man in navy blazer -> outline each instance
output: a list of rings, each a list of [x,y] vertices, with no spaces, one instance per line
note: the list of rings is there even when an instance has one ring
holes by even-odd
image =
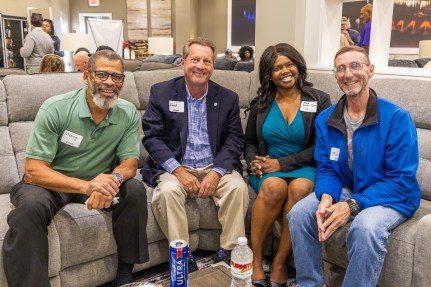
[[[160,227],[170,242],[179,239],[189,241],[187,217],[184,204],[188,195],[203,198],[211,197],[219,208],[218,218],[222,226],[222,232],[220,240],[220,247],[217,253],[216,261],[229,261],[230,252],[236,244],[238,237],[245,236],[244,220],[249,200],[247,188],[242,176],[242,166],[240,159],[244,143],[243,132],[240,118],[239,99],[237,94],[209,80],[214,70],[214,63],[216,55],[216,47],[212,41],[202,38],[188,40],[184,47],[182,65],[184,76],[153,85],[151,89],[150,102],[142,119],[144,137],[142,141],[150,156],[141,172],[145,182],[155,187],[152,202],[153,213]],[[197,268],[192,256],[189,256],[189,272]]]

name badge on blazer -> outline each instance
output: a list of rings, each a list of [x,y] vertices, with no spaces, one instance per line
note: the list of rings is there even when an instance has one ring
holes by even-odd
[[[169,101],[169,111],[172,112],[176,112],[183,113],[184,111],[184,102],[180,101]]]
[[[300,111],[307,112],[313,112],[313,113],[317,111],[317,101],[303,101],[301,102]]]

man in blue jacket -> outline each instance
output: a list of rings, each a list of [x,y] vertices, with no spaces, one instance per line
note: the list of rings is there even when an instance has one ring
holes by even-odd
[[[337,83],[345,94],[338,103],[320,114],[316,120],[316,136],[315,157],[317,164],[317,173],[314,193],[297,203],[288,215],[289,225],[292,237],[298,283],[301,287],[324,286],[323,275],[322,242],[326,241],[335,231],[343,227],[350,221],[346,238],[349,261],[344,280],[343,286],[376,286],[386,254],[386,244],[391,231],[414,214],[420,203],[420,192],[416,177],[419,159],[416,128],[410,114],[402,108],[380,97],[367,85],[374,73],[374,69],[365,50],[356,46],[350,46],[339,49],[334,60],[334,73]]]

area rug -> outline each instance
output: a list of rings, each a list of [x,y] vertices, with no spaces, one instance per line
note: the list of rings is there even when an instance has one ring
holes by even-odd
[[[170,281],[170,272],[163,272],[152,277],[145,279],[129,284],[125,285],[124,287],[161,287]],[[207,257],[202,258],[196,261],[199,270],[210,267],[210,266],[214,266],[214,262],[216,255],[212,255]],[[271,268],[271,262],[264,259],[263,265],[265,273],[268,279],[269,279]],[[289,278],[287,282],[286,287],[297,287],[296,280],[293,278]],[[227,264],[226,266],[228,269],[229,267]],[[219,262],[215,265],[220,264]],[[225,286],[228,287],[230,286]]]

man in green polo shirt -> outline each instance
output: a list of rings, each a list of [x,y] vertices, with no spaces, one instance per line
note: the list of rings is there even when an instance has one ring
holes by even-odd
[[[50,286],[48,271],[48,249],[47,228],[56,212],[66,204],[72,202],[85,203],[89,209],[100,209],[107,208],[112,211],[113,227],[114,236],[117,242],[118,268],[114,286],[120,286],[133,281],[132,270],[134,264],[149,261],[146,230],[147,218],[147,207],[146,192],[143,184],[133,178],[137,170],[139,153],[139,113],[133,104],[117,98],[124,82],[124,72],[122,60],[115,52],[104,50],[91,55],[88,68],[83,75],[85,87],[65,94],[53,97],[44,102],[37,115],[27,147],[24,179],[11,189],[11,202],[17,207],[8,214],[9,230],[4,238],[3,249],[4,269],[9,286]]]

